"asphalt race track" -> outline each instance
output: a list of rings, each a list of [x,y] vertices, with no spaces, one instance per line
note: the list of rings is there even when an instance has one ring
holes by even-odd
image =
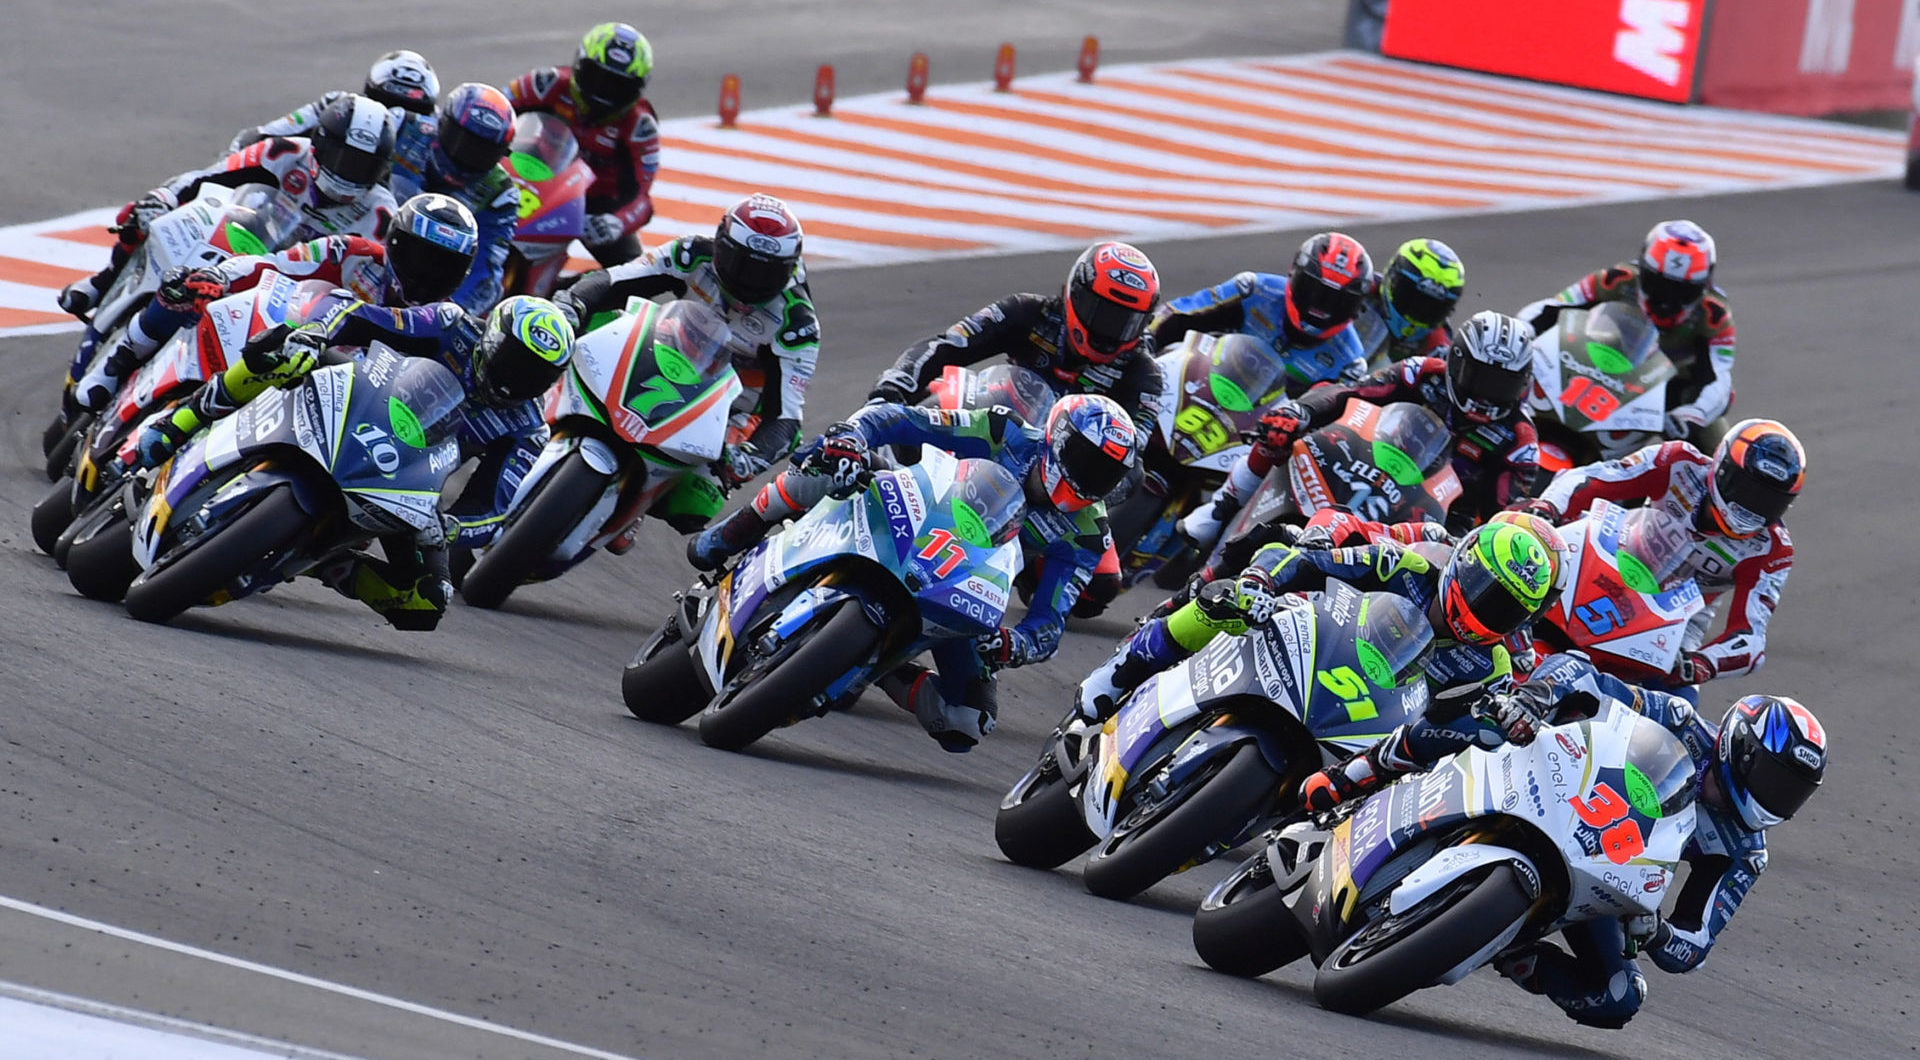
[[[0,340],[0,897],[615,1054],[657,1057],[1126,1055],[1795,1057],[1913,1055],[1920,1040],[1914,710],[1920,595],[1909,578],[1920,392],[1905,318],[1920,284],[1920,199],[1884,183],[1351,230],[1381,255],[1411,233],[1444,237],[1470,263],[1469,307],[1513,308],[1631,250],[1653,219],[1688,215],[1714,232],[1742,330],[1738,411],[1784,418],[1811,450],[1810,488],[1790,518],[1800,553],[1762,678],[1709,686],[1712,703],[1760,688],[1799,696],[1826,721],[1837,751],[1825,791],[1773,840],[1771,868],[1703,970],[1678,978],[1649,969],[1653,997],[1626,1031],[1590,1032],[1487,972],[1359,1022],[1316,1009],[1301,970],[1243,983],[1202,968],[1187,941],[1192,906],[1224,867],[1206,867],[1122,905],[1087,896],[1072,868],[1048,875],[1006,865],[992,842],[993,808],[1066,706],[1065,692],[1126,627],[1119,618],[1077,626],[1052,664],[1005,677],[1000,731],[971,756],[947,756],[881,696],[730,755],[629,717],[618,699],[618,670],[690,573],[664,526],[626,557],[597,557],[561,581],[521,591],[501,614],[456,606],[436,634],[394,634],[363,608],[309,582],[156,628],[79,597],[29,541],[26,511],[45,489],[38,444],[72,336]],[[451,22],[466,6],[414,0],[382,23],[360,2],[298,52],[269,47],[288,28],[248,7],[16,4],[0,52],[10,72],[3,125],[32,141],[0,156],[0,220],[14,223],[120,200],[209,154],[234,127],[353,79],[376,52],[409,43],[427,50],[448,83],[562,58],[601,8],[555,3],[553,28],[523,32],[517,6]],[[563,1056],[567,1051],[143,947],[0,907],[0,980],[365,1056]],[[740,41],[781,40],[779,56],[739,62],[800,99],[815,61],[842,63],[841,91],[886,87],[913,46],[964,38],[982,73],[999,38],[1050,40],[1058,69],[1104,4],[1008,17],[949,13],[918,29],[872,25],[892,4],[836,2],[683,4],[685,22],[661,27],[632,11],[664,54],[713,65]],[[1058,285],[1069,259],[1052,255],[821,273],[814,282],[827,340],[808,418],[815,427],[855,405],[877,368],[907,343],[1006,291]],[[1113,59],[1274,52],[1334,44],[1339,3],[1301,5],[1301,32],[1237,26],[1263,4],[1213,5],[1198,28],[1143,3],[1104,33]],[[1186,291],[1247,266],[1278,267],[1302,233],[1146,246],[1170,291]],[[710,104],[706,74],[655,91],[681,114]],[[220,44],[190,68],[189,26]],[[1152,603],[1137,592],[1115,610],[1130,617]]]

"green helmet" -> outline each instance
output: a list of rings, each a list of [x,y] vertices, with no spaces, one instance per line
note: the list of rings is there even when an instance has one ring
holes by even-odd
[[[575,104],[589,120],[602,120],[626,110],[640,100],[653,65],[652,45],[633,27],[625,23],[608,22],[595,26],[584,37],[573,61],[570,90]]]
[[[1460,258],[1448,245],[1436,239],[1418,238],[1402,243],[1388,264],[1380,289],[1383,316],[1395,337],[1404,339],[1443,323],[1463,295],[1465,270]]]
[[[1516,630],[1546,609],[1554,599],[1561,581],[1560,558],[1523,526],[1502,522],[1478,526],[1459,542],[1441,573],[1437,589],[1446,622],[1456,641],[1491,645]]]

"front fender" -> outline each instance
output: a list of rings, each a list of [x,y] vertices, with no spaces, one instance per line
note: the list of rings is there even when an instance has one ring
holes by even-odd
[[[1402,879],[1389,896],[1388,907],[1393,914],[1404,913],[1457,879],[1482,867],[1503,862],[1511,862],[1530,898],[1538,898],[1542,889],[1539,873],[1528,856],[1513,848],[1483,843],[1466,843],[1441,850]]]

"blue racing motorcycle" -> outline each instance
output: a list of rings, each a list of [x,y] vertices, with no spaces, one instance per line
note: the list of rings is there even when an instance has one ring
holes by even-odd
[[[629,710],[643,720],[674,725],[700,712],[699,732],[704,743],[737,751],[777,728],[852,703],[874,679],[939,642],[982,635],[1000,626],[1021,555],[1018,537],[1025,514],[1024,493],[1014,475],[988,459],[960,459],[929,447],[918,465],[879,472],[860,493],[823,501],[781,532],[746,553],[717,579],[706,578],[676,597],[675,609],[624,670],[623,695]]]

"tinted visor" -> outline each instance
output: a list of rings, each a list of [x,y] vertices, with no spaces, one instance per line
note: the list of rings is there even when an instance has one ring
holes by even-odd
[[[1744,785],[1747,795],[1764,813],[1777,820],[1772,823],[1788,819],[1804,805],[1818,787],[1819,782],[1801,765],[1784,755],[1766,752],[1759,744],[1758,734],[1749,726],[1742,726],[1734,735],[1731,750],[1733,775]]]
[[[1498,636],[1504,636],[1518,629],[1533,617],[1534,613],[1512,595],[1482,564],[1475,562],[1456,562],[1449,565],[1452,583],[1449,592],[1457,592],[1469,613],[1488,631]]]
[[[389,108],[398,108],[407,112],[423,116],[433,114],[435,101],[423,86],[407,86],[395,82],[385,85],[377,85],[369,80],[365,86],[364,95]]]
[[[466,276],[473,262],[473,255],[431,243],[406,231],[396,229],[388,234],[387,257],[394,276],[399,283],[402,296],[409,304],[420,305],[443,301],[452,295]]]
[[[429,448],[450,438],[461,422],[460,406],[465,399],[465,394],[458,379],[446,367],[430,359],[410,357],[404,359],[391,387],[391,397],[406,407],[420,427]]]
[[[1785,490],[1780,483],[1738,466],[1730,459],[1722,459],[1715,471],[1715,487],[1721,502],[1751,515],[1758,525],[1777,522],[1785,513],[1796,495]]]
[[[438,140],[441,150],[455,167],[465,173],[480,174],[490,170],[506,156],[509,145],[492,141],[477,135],[455,122],[443,121],[438,127]]]
[[[311,141],[316,160],[320,168],[343,183],[364,187],[378,183],[388,160],[380,155],[350,146],[343,140],[327,136],[318,136]]]
[[[478,352],[479,364],[476,381],[480,397],[486,404],[502,407],[530,400],[543,394],[562,374],[563,369],[527,347],[516,338],[503,332],[490,329],[483,338]]]
[[[613,112],[624,108],[639,100],[645,86],[645,80],[608,67],[594,60],[584,60],[576,63],[573,72],[573,82],[584,101],[602,112]]]
[[[1145,311],[1124,306],[1101,297],[1089,288],[1076,288],[1071,293],[1071,307],[1076,320],[1086,333],[1089,347],[1096,353],[1111,357],[1117,355],[1138,342],[1149,320],[1149,314]]]
[[[1447,292],[1432,281],[1401,271],[1395,271],[1389,278],[1387,284],[1387,297],[1397,311],[1412,324],[1428,327],[1435,326],[1448,315],[1457,304],[1459,297],[1458,292]]]
[[[1333,287],[1317,278],[1296,270],[1290,280],[1287,297],[1302,325],[1320,332],[1325,332],[1351,322],[1358,313],[1362,299],[1359,289]]]
[[[1126,475],[1127,465],[1125,459],[1118,459],[1099,445],[1077,433],[1072,433],[1060,450],[1061,472],[1066,480],[1080,496],[1090,501],[1104,498],[1117,488]]]
[[[727,292],[742,301],[756,304],[768,301],[785,289],[793,274],[794,262],[756,253],[728,239],[720,239],[715,242],[715,269]]]
[[[1679,316],[1688,310],[1703,297],[1706,289],[1706,284],[1673,279],[1643,266],[1639,270],[1640,291],[1650,312],[1661,317]]]
[[[1517,407],[1530,382],[1530,374],[1525,370],[1514,370],[1481,362],[1456,344],[1447,357],[1447,368],[1452,394],[1463,408],[1502,417]]]

